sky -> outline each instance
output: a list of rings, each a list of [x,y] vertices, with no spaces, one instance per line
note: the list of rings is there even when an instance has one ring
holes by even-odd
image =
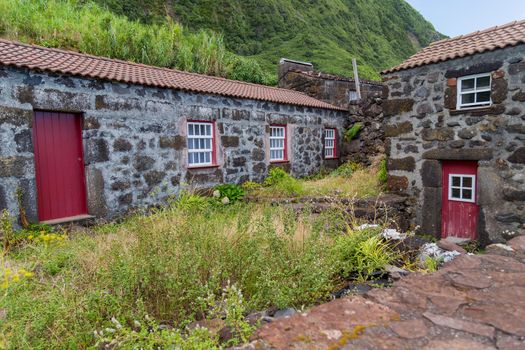
[[[517,20],[525,19],[525,0],[405,0],[423,15],[426,19],[430,21],[438,31],[450,37],[466,34],[483,29]]]

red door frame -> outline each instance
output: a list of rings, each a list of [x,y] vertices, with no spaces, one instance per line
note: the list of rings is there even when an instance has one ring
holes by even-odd
[[[473,240],[477,239],[477,222],[479,207],[477,204],[478,189],[477,172],[478,165],[477,161],[442,161],[442,182],[441,235],[443,239],[450,236],[469,239]],[[450,180],[454,177],[458,186],[450,187]],[[458,196],[463,198],[454,198]],[[468,188],[472,188],[471,192]]]
[[[44,111],[34,111],[33,138],[35,172],[37,191],[38,215],[40,221],[48,221],[86,215],[87,211],[87,196],[85,170],[82,136],[82,124],[83,118],[81,114]]]

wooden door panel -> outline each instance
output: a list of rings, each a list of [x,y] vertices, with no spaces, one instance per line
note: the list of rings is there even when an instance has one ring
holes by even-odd
[[[450,236],[455,237],[473,239],[477,239],[477,219],[478,215],[477,194],[477,162],[473,161],[442,161],[442,168],[443,189],[442,196],[442,237],[445,238]]]
[[[37,111],[35,115],[33,130],[33,139],[35,158],[35,168],[38,198],[38,206],[39,220],[44,221],[69,217],[86,214],[87,210],[82,140],[81,116],[71,113],[43,112]]]

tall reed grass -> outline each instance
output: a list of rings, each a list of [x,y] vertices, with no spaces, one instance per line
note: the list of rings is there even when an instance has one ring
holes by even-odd
[[[189,32],[177,23],[167,20],[161,24],[146,24],[116,15],[92,2],[86,3],[74,0],[0,0],[0,37],[51,47],[69,49],[90,54],[199,73],[270,85],[275,83],[275,78],[264,72],[255,60],[239,56],[227,51],[222,36],[209,31],[201,30],[195,33]]]

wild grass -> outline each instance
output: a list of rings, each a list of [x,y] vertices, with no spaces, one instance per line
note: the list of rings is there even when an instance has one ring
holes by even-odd
[[[296,179],[281,171],[280,177],[271,182],[265,181],[262,187],[249,183],[246,189],[249,197],[262,198],[297,198],[303,196],[319,197],[324,196],[352,198],[365,198],[380,195],[384,190],[383,184],[380,176],[381,170],[376,166],[366,168],[352,163],[347,163],[335,170],[323,176],[301,179]]]
[[[157,322],[174,326],[176,331],[168,337],[174,341],[196,341],[196,337],[183,335],[185,325],[192,320],[215,317],[202,301],[220,297],[227,286],[235,286],[242,294],[242,311],[261,310],[271,307],[303,307],[325,300],[341,281],[358,277],[366,278],[372,270],[380,269],[393,258],[375,238],[378,232],[350,230],[348,214],[336,210],[316,216],[294,212],[292,208],[240,202],[222,206],[215,200],[189,199],[195,195],[186,195],[169,207],[158,210],[150,215],[137,215],[121,223],[102,226],[90,233],[72,233],[67,239],[45,244],[37,240],[27,240],[6,255],[6,265],[21,267],[33,272],[34,276],[4,290],[0,297],[0,308],[7,312],[1,328],[10,349],[51,349],[82,348],[95,345],[94,331],[111,327],[113,317],[123,325],[121,336],[127,339],[139,339],[131,331],[135,320],[142,322],[147,315]],[[216,338],[200,334],[197,341],[218,344]],[[241,321],[238,329],[244,329]]]
[[[180,25],[170,20],[163,21],[158,24],[146,24],[116,15],[94,3],[74,0],[0,0],[0,37],[51,47],[69,49],[95,55],[200,73],[265,84],[274,84],[275,77],[264,72],[255,60],[236,55],[226,49],[222,36],[206,30],[188,32]]]

